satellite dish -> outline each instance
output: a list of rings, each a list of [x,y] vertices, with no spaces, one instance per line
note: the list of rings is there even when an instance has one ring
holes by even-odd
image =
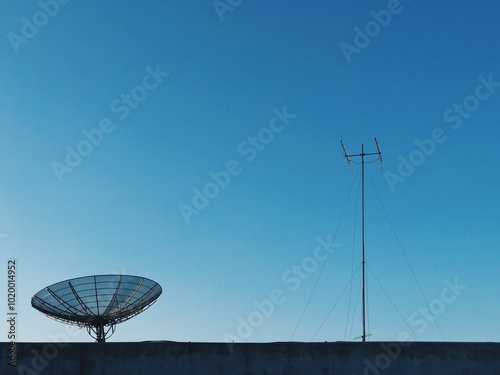
[[[31,302],[32,306],[49,317],[61,322],[86,328],[89,334],[99,342],[105,342],[106,337],[110,337],[114,333],[116,324],[123,322],[133,317],[152,305],[162,293],[162,289],[159,284],[147,278],[127,275],[96,275],[71,279],[53,284],[41,290],[32,297]]]

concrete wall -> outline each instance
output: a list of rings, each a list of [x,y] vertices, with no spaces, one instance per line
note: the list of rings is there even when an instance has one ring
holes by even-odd
[[[16,343],[17,367],[9,366],[7,355],[2,355],[0,374],[50,374],[65,375],[112,374],[127,375],[150,374],[229,374],[233,375],[274,374],[392,375],[500,375],[500,343],[443,343],[403,342],[399,343],[383,342],[354,343],[348,342],[322,343],[283,343],[247,344],[199,343],[155,342],[121,343]],[[9,343],[0,343],[2,353],[9,353]]]

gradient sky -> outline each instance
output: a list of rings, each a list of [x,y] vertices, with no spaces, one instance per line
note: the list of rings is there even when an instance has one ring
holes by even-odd
[[[44,287],[62,280],[85,275],[123,273],[148,277],[160,283],[164,292],[154,306],[118,327],[111,341],[171,340],[180,341],[346,341],[361,335],[360,274],[352,275],[361,262],[359,165],[352,163],[349,171],[338,140],[342,137],[350,153],[375,152],[373,138],[376,134],[383,156],[383,171],[376,162],[366,166],[366,224],[368,275],[369,340],[396,340],[406,332],[412,341],[499,341],[499,256],[498,142],[500,134],[500,50],[498,46],[500,4],[489,2],[357,1],[279,2],[224,1],[70,2],[22,2],[9,0],[1,2],[0,93],[0,276],[6,281],[8,259],[17,259],[18,341],[48,341],[68,335],[65,325],[48,319],[30,306],[31,296]],[[326,262],[316,238],[329,239],[337,244]],[[71,334],[70,341],[93,341],[83,330]],[[7,286],[2,281],[0,303],[7,312]],[[434,317],[425,314],[426,299],[434,310]],[[206,189],[212,199],[194,198]],[[214,187],[214,174],[224,187]],[[351,278],[335,309],[329,313]],[[1,332],[7,332],[6,314]]]

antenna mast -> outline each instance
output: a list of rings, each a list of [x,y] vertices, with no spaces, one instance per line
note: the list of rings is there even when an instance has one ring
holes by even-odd
[[[377,155],[380,163],[382,166],[382,157],[381,153],[376,137],[374,137],[375,144],[377,151],[370,153],[364,153],[364,144],[361,144],[361,154],[348,154],[345,146],[342,140],[340,140],[341,145],[346,159],[349,167],[350,167],[350,157],[361,157],[362,179],[362,337],[361,335],[362,342],[366,342],[366,312],[365,279],[365,220],[364,177],[364,172],[365,156],[370,156]]]

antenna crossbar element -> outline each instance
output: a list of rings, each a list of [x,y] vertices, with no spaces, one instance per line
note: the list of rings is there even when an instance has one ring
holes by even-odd
[[[379,157],[379,161],[382,168],[382,155],[379,147],[378,142],[376,137],[374,137],[375,145],[377,149],[377,153]]]
[[[359,337],[354,337],[353,340],[358,340],[364,337],[362,336],[357,336]],[[372,334],[367,334],[366,337],[372,336]]]
[[[344,157],[346,158],[349,169],[350,167],[350,161],[349,156],[347,152],[346,148],[342,140],[340,140],[341,145],[344,153]]]

